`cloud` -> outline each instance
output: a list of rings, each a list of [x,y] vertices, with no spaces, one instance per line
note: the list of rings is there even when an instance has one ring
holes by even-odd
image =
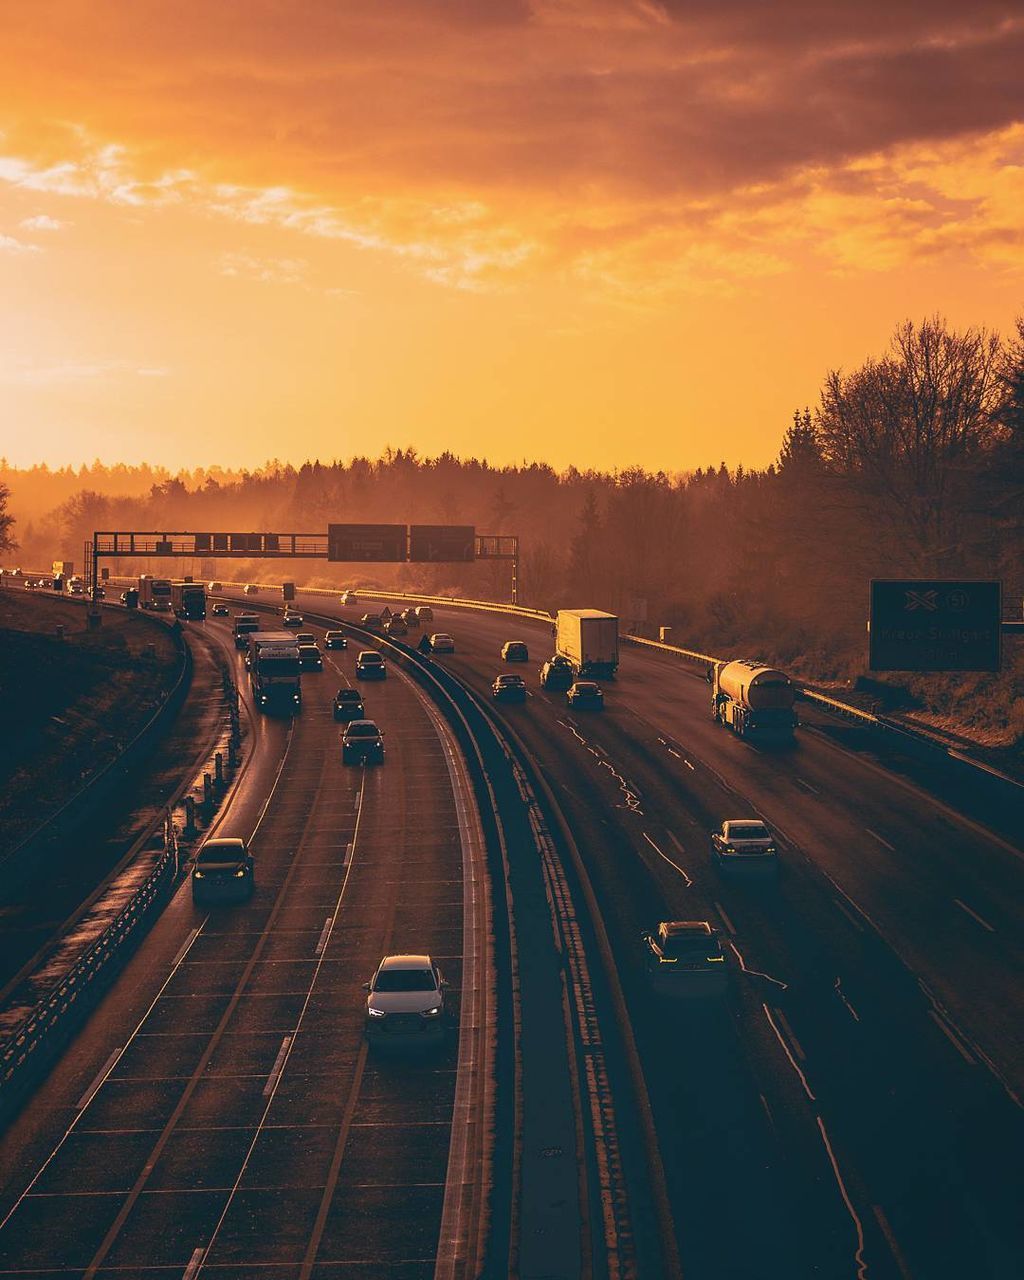
[[[19,225],[25,230],[36,231],[59,231],[69,225],[67,222],[56,219],[48,215],[42,214],[23,219]]]
[[[0,233],[0,253],[6,253],[20,255],[40,252],[38,246],[21,241],[14,237]]]
[[[137,366],[124,358],[92,361],[68,361],[45,364],[29,362],[19,362],[9,369],[0,369],[0,382],[34,386],[57,385],[108,381],[128,376],[151,377],[166,377],[171,373],[168,368],[160,366]]]

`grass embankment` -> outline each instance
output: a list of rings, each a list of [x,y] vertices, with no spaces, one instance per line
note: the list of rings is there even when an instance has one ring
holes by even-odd
[[[172,637],[165,628],[133,614],[103,610],[101,627],[89,632],[85,605],[51,597],[6,589],[0,592],[0,827],[0,855],[20,843],[120,752],[149,720],[177,678],[180,658]],[[63,641],[55,635],[59,623],[66,627]],[[148,645],[155,645],[155,657],[147,652]]]

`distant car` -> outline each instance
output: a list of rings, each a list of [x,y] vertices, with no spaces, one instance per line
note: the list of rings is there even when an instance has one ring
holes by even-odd
[[[711,834],[712,852],[717,867],[721,870],[754,870],[772,873],[778,870],[777,850],[774,838],[765,823],[759,819],[725,820],[719,830]]]
[[[429,955],[403,955],[384,956],[372,979],[363,988],[367,991],[365,1029],[366,1037],[372,1042],[400,1044],[435,1043],[443,1040],[447,1021],[446,992],[449,985]]]
[[[304,619],[302,615],[297,613],[292,613],[286,612],[282,619],[282,626],[285,628],[298,628],[304,625]]]
[[[344,590],[339,597],[341,605],[354,605],[358,603],[358,598],[356,592],[351,590]]]
[[[213,605],[211,612],[212,616],[223,617],[229,616],[229,609],[227,605],[222,603],[218,603]]]
[[[432,622],[434,618],[433,611],[430,606],[418,606],[416,609],[416,614],[421,624],[428,622]]]
[[[325,636],[325,647],[329,650],[343,650],[347,648],[347,637],[344,632],[335,629],[326,631]]]
[[[360,623],[364,628],[380,632],[383,628],[383,622],[381,616],[377,614],[364,613],[360,619]]]
[[[559,655],[554,655],[544,663],[540,669],[540,680],[543,687],[547,689],[558,690],[568,689],[574,682],[574,673],[572,665],[569,660]]]
[[[296,635],[295,640],[297,644],[316,644],[316,637],[314,633],[308,632],[298,632]]]
[[[385,633],[391,637],[405,637],[408,633],[408,626],[404,619],[399,615],[395,615],[390,618],[385,627]]]
[[[529,660],[529,655],[528,646],[525,642],[512,640],[505,643],[502,648],[501,653],[502,659],[507,662],[525,662]]]
[[[95,598],[100,599],[105,599],[106,595],[106,591],[104,587],[98,586],[95,590]]]
[[[254,863],[243,838],[228,838],[208,839],[196,854],[191,875],[192,898],[196,904],[212,904],[247,900],[254,891]]]
[[[654,933],[646,932],[642,935],[644,962],[648,979],[659,994],[683,999],[721,996],[728,987],[728,971],[718,931],[707,921],[668,921],[659,923]]]
[[[400,616],[408,627],[420,627],[421,621],[415,607],[410,606],[400,612]]]
[[[26,579],[23,583],[23,588],[26,590],[36,590],[36,584],[34,580],[30,580]]]
[[[569,707],[600,710],[604,708],[604,693],[600,686],[594,681],[582,680],[575,680],[566,692],[566,702]]]
[[[338,690],[333,700],[333,716],[335,720],[361,720],[365,718],[365,709],[361,693],[357,689],[345,687]]]
[[[434,633],[429,637],[432,652],[437,653],[455,653],[455,643],[453,637],[447,633]]]
[[[299,644],[298,650],[300,670],[304,671],[308,670],[323,671],[323,658],[318,646],[314,644]]]
[[[254,584],[246,584],[243,589],[243,594],[248,595],[256,595],[260,593],[260,587]]]
[[[494,699],[508,701],[525,701],[527,697],[527,690],[524,678],[516,674],[501,674],[494,681],[492,685],[492,695]]]
[[[165,599],[158,599],[153,602],[152,606],[152,610],[157,612],[168,613],[172,612],[172,607],[170,601]]]
[[[359,719],[350,721],[342,735],[342,764],[373,763],[383,763],[385,756],[385,749],[382,739],[383,735],[374,720]]]
[[[223,590],[223,584],[219,581],[213,580],[208,583],[207,588],[207,592],[219,592]]]
[[[375,650],[360,651],[357,656],[355,670],[356,678],[373,679],[385,679],[387,674],[386,664],[383,656]]]

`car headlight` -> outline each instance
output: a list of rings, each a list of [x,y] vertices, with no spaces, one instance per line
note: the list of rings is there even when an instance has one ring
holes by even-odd
[[[421,1016],[426,1018],[437,1017],[441,1014],[441,1006],[436,1006],[422,1011]]]
[[[297,693],[293,695],[293,699],[296,703],[300,701],[300,694]]]
[[[237,870],[233,875],[237,878],[244,878],[246,874],[246,870],[244,867]]]
[[[381,1018],[387,1015],[384,1010],[370,1006],[367,1011],[370,1018]]]
[[[201,870],[196,867],[193,871],[193,879],[204,878],[205,873]]]

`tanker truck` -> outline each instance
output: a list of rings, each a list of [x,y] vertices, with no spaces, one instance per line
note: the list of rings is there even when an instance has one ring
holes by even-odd
[[[754,661],[736,660],[713,664],[711,718],[729,727],[741,737],[750,736],[767,740],[791,741],[798,720],[794,705],[796,691],[790,678],[782,672]]]

